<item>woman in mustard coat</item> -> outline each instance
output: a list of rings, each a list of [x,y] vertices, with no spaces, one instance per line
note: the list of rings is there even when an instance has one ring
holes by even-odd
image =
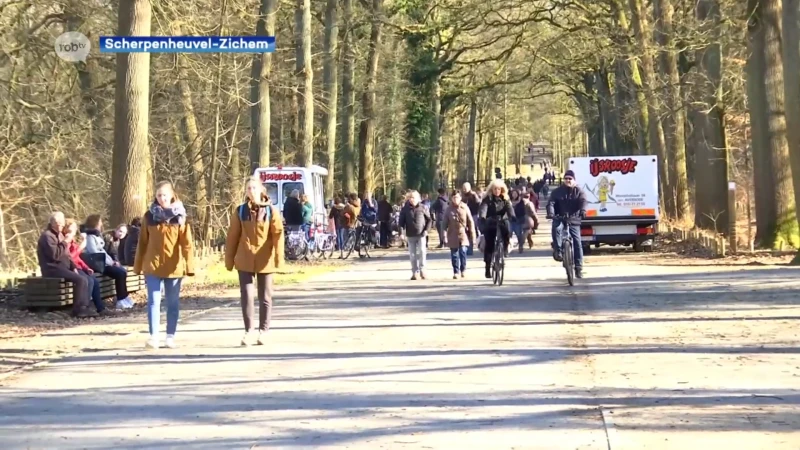
[[[239,276],[241,303],[245,332],[240,344],[244,346],[249,345],[249,337],[253,329],[254,301],[257,293],[259,304],[259,333],[257,345],[263,345],[269,327],[272,307],[272,294],[273,274],[280,271],[284,258],[283,220],[279,211],[271,202],[264,187],[258,179],[252,177],[246,184],[247,201],[237,207],[232,216],[225,249],[225,262],[227,270],[237,269]]]

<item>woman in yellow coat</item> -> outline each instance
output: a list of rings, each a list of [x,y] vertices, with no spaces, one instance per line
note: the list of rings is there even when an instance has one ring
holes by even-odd
[[[284,258],[283,220],[278,209],[272,205],[260,180],[252,177],[246,184],[247,201],[237,207],[232,216],[225,249],[225,262],[227,270],[231,271],[235,267],[239,274],[241,303],[245,332],[241,342],[243,346],[249,345],[248,338],[253,330],[254,301],[257,293],[259,304],[259,333],[257,345],[263,345],[269,327],[272,307],[273,274],[280,271]]]

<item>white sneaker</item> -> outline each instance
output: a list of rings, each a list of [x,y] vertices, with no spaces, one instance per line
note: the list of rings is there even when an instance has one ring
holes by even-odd
[[[177,348],[177,346],[175,343],[174,339],[174,335],[167,335],[165,342],[165,346],[172,349]]]
[[[245,332],[241,340],[241,346],[249,346],[248,338],[250,335],[250,333],[249,332]]]
[[[147,349],[158,349],[159,347],[159,342],[158,338],[151,336],[147,341],[145,345]]]
[[[265,345],[266,337],[266,332],[260,331],[259,334],[256,345]]]

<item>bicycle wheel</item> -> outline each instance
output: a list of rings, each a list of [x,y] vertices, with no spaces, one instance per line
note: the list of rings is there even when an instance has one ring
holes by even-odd
[[[503,284],[504,278],[504,267],[505,263],[504,260],[505,256],[503,251],[501,251],[498,255],[498,280],[497,284],[501,286]]]
[[[325,259],[332,259],[335,249],[335,237],[330,236],[325,242],[324,247],[322,251],[323,257]]]
[[[353,231],[348,234],[348,237],[344,245],[344,259],[348,259],[355,247],[359,236],[358,237],[359,231]]]
[[[564,242],[563,257],[563,265],[566,271],[567,277],[568,282],[570,286],[574,286],[574,274],[575,276],[573,253],[572,243],[569,239]]]

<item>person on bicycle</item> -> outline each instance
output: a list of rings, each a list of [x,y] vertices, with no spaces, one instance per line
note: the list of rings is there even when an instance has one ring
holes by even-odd
[[[576,278],[582,278],[583,254],[580,231],[581,219],[586,216],[587,201],[584,191],[577,184],[573,170],[567,170],[563,177],[563,184],[551,192],[547,205],[547,219],[554,219],[552,225],[553,256],[556,261],[562,261],[561,234],[563,228],[567,228],[573,240],[575,272]],[[567,216],[568,220],[555,219],[554,216]]]
[[[501,179],[494,179],[487,188],[487,193],[480,205],[478,225],[484,237],[484,251],[485,273],[486,278],[492,278],[491,269],[495,240],[499,230],[501,234],[504,246],[504,254],[508,255],[510,240],[510,221],[516,220],[515,213],[510,201],[507,186]]]

